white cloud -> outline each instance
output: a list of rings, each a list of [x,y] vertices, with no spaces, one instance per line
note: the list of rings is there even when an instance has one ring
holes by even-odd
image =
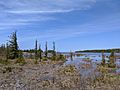
[[[4,14],[0,15],[0,30],[12,28],[13,26],[13,28],[17,28],[27,25],[33,24],[38,21],[40,22],[45,21],[51,20],[55,20],[55,18],[53,17],[47,16],[43,15],[45,16],[39,15],[15,15],[11,14],[3,15]]]
[[[96,1],[97,0],[13,0],[15,1],[11,0],[7,0],[7,3],[5,0],[1,0],[0,3],[0,7],[1,11],[2,9],[11,13],[49,13],[64,12],[69,12],[73,10],[82,10],[90,8]]]
[[[88,9],[94,4],[96,0],[6,0],[8,1],[4,0],[0,0],[0,27],[1,27],[0,29],[5,29],[5,28],[7,29],[12,27],[26,25],[31,23],[35,23],[36,21],[40,21],[55,20],[55,16],[54,18],[51,14],[58,13],[66,13],[76,10],[83,10]]]
[[[8,13],[21,14],[39,14],[37,13],[41,14],[45,13],[43,14],[52,13],[62,13],[74,11],[74,9],[69,9],[71,10],[55,10],[49,11],[51,10],[48,11],[44,10],[46,11],[33,10],[27,10],[15,11],[7,11]]]

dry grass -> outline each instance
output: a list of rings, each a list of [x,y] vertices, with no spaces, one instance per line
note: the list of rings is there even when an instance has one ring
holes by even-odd
[[[14,63],[17,61],[12,59],[8,65],[0,64],[0,90],[12,90],[20,88],[20,90],[119,90],[120,88],[120,76],[115,74],[109,74],[109,69],[111,68],[99,67],[98,66],[98,70],[101,72],[101,76],[97,77],[97,75],[94,79],[88,78],[82,78],[77,68],[73,65],[63,66],[62,64],[65,62],[61,61],[47,61],[39,62],[36,64],[35,64],[33,59],[26,59],[25,62],[27,62],[26,64],[22,66],[18,64]],[[90,67],[85,67],[88,68]]]

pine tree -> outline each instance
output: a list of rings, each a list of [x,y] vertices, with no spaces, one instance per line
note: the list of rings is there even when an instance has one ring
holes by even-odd
[[[19,52],[18,48],[17,37],[16,32],[13,32],[11,36],[10,35],[10,39],[9,44],[10,42],[9,47],[10,51],[9,58],[12,59],[18,58],[18,50]]]

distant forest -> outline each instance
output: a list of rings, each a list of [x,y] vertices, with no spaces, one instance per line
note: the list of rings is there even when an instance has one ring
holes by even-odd
[[[120,48],[116,49],[107,49],[95,50],[86,50],[80,51],[76,51],[76,53],[83,52],[89,52],[100,53],[104,52],[108,53],[113,52],[120,53]]]

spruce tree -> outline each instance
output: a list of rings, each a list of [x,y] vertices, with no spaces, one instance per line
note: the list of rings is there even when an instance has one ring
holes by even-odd
[[[56,51],[55,42],[53,42],[53,60],[56,60]]]
[[[53,42],[53,49],[54,53],[56,49],[55,45],[55,42]]]
[[[35,50],[34,48],[35,56],[34,54],[35,58],[34,64],[38,64],[38,50],[37,45],[38,43],[36,39],[35,44]]]
[[[26,63],[24,58],[22,50],[19,50],[19,56],[16,62],[17,63],[21,64],[19,65],[24,65]]]
[[[37,54],[37,45],[38,43],[36,39],[35,44],[35,59],[37,60],[38,55]]]
[[[70,59],[73,60],[73,53],[74,52],[70,51]]]
[[[104,67],[106,63],[105,60],[105,56],[103,52],[102,53],[102,63],[101,63]]]
[[[6,44],[6,60],[8,60],[9,56],[9,47],[7,42]]]
[[[1,57],[0,58],[5,58],[6,56],[5,57],[6,53],[6,49],[5,51],[6,48],[4,44],[3,43],[0,47],[0,55]]]
[[[115,54],[112,50],[110,57],[109,58],[109,67],[111,68],[115,68],[116,67],[115,60]]]
[[[39,56],[41,62],[42,57],[42,53],[41,46],[39,43]]]
[[[46,41],[45,48],[45,58],[49,57],[48,56],[48,48],[47,43]]]
[[[9,56],[10,59],[13,59],[18,58],[18,50],[19,52],[18,47],[17,38],[16,31],[15,33],[14,31],[10,37],[9,46],[10,51]]]
[[[24,59],[22,50],[19,50],[19,59]]]

